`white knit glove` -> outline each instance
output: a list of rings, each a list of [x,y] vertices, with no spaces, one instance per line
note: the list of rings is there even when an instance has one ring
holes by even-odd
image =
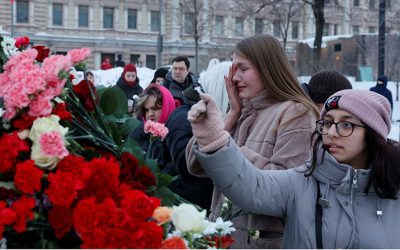
[[[191,123],[193,134],[199,146],[199,150],[203,152],[212,152],[217,150],[221,148],[227,144],[230,136],[228,132],[224,130],[224,124],[222,120],[221,113],[216,104],[215,100],[211,96],[206,94],[200,93],[201,100],[197,103],[193,105],[188,113],[188,119]]]

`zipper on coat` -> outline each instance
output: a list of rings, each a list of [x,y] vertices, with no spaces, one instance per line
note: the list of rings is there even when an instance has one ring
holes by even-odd
[[[357,182],[358,181],[357,176],[357,170],[355,169],[353,169],[352,185],[351,186],[351,204],[353,204],[354,194],[356,190],[358,185]]]

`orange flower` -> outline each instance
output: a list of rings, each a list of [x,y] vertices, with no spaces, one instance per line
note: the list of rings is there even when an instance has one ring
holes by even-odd
[[[162,241],[161,245],[161,249],[188,249],[184,241],[181,237],[175,236],[173,236],[167,239]]]
[[[172,208],[164,206],[163,206],[155,209],[153,213],[153,217],[158,223],[158,225],[161,225],[171,220],[172,210]]]

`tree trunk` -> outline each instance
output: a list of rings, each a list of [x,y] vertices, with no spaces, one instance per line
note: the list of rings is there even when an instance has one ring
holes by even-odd
[[[325,21],[324,14],[324,8],[325,0],[314,0],[312,5],[314,17],[315,17],[315,25],[316,29],[315,32],[315,36],[313,52],[313,61],[314,67],[316,71],[319,71],[320,66],[321,52],[321,48],[323,33],[324,25]]]

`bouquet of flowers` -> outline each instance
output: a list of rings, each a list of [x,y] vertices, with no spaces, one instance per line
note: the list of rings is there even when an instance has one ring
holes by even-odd
[[[91,50],[87,48],[71,50],[65,55],[50,55],[48,47],[42,46],[30,46],[29,38],[21,38],[17,39],[0,37],[0,140],[0,236],[2,247],[17,248],[160,248],[167,233],[164,227],[153,218],[153,214],[161,205],[170,206],[177,203],[174,195],[167,187],[173,177],[161,173],[154,160],[146,159],[141,149],[131,140],[124,141],[125,135],[136,126],[135,120],[127,114],[127,100],[121,91],[113,87],[99,90],[84,80],[73,86],[70,69],[76,65],[83,65]]]

